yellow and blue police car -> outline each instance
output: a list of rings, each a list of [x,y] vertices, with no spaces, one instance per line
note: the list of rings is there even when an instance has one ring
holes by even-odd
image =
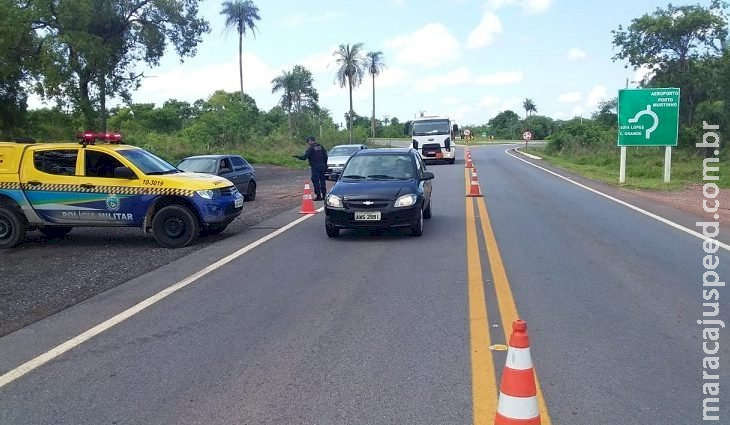
[[[36,143],[29,139],[0,142],[0,248],[10,248],[23,241],[26,231],[37,229],[50,238],[64,237],[74,226],[137,227],[152,235],[159,244],[168,248],[183,247],[193,242],[200,233],[219,234],[243,211],[243,197],[231,182],[221,177],[183,172],[159,157],[141,148],[123,144],[119,133],[98,133],[86,132],[77,136],[80,143]]]

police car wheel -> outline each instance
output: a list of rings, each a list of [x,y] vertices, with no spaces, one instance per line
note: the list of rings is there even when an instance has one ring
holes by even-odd
[[[72,230],[72,226],[54,226],[50,227],[42,227],[38,230],[48,239],[62,239]]]
[[[155,239],[161,246],[168,248],[180,248],[189,245],[196,237],[199,233],[199,227],[197,219],[194,215],[187,207],[180,205],[168,205],[159,210],[155,215],[152,222],[152,232]]]
[[[0,249],[11,248],[19,243],[25,237],[25,230],[23,220],[16,211],[14,207],[9,207],[0,205]]]

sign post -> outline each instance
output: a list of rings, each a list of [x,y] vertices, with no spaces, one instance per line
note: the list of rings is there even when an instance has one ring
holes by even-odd
[[[532,133],[529,131],[525,131],[522,135],[523,139],[525,142],[525,148],[527,148],[528,142],[528,141],[532,139]]]
[[[625,183],[626,151],[626,146],[665,146],[664,183],[670,182],[671,161],[671,147],[677,145],[679,117],[680,88],[652,88],[650,89],[627,89],[619,90],[618,103],[618,145],[621,149],[621,158],[619,182]]]

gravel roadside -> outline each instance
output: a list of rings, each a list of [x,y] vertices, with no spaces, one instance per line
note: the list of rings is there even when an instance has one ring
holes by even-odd
[[[5,335],[145,273],[158,268],[199,249],[247,229],[275,215],[300,206],[303,184],[309,177],[309,170],[296,170],[279,167],[260,165],[256,167],[258,187],[256,200],[245,203],[243,212],[222,234],[198,239],[193,245],[180,249],[171,250],[159,247],[151,236],[144,236],[140,229],[92,228],[75,228],[64,240],[47,240],[38,232],[29,233],[25,242],[18,247],[0,252],[0,336]]]

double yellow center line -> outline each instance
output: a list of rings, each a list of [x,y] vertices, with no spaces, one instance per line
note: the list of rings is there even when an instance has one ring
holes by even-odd
[[[478,425],[493,424],[497,408],[498,389],[492,352],[489,348],[492,344],[489,329],[489,322],[477,228],[480,227],[485,242],[488,260],[497,300],[504,337],[504,344],[508,344],[513,321],[519,318],[516,306],[490,221],[484,198],[476,198],[466,197],[467,278],[468,284],[473,405],[473,424]],[[552,425],[539,382],[536,376],[538,404],[543,425]],[[470,169],[465,169],[465,185],[468,193],[470,182]],[[479,224],[475,215],[475,206],[479,212]]]

